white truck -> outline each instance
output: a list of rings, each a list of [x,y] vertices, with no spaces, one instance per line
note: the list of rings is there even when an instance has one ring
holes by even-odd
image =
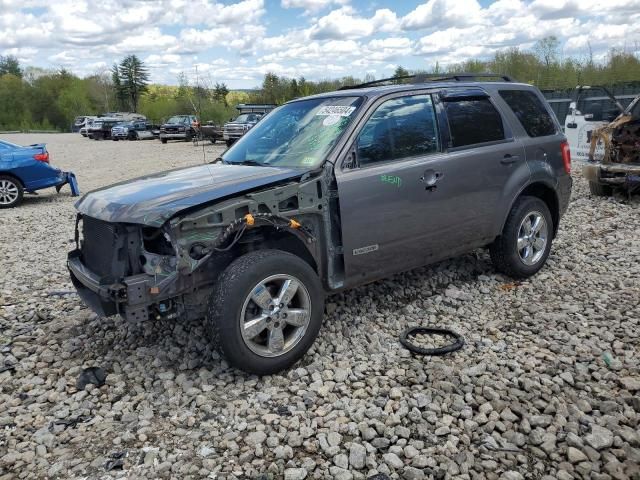
[[[569,143],[572,157],[582,163],[582,171],[585,178],[589,183],[591,194],[598,196],[607,196],[612,194],[614,188],[620,188],[629,194],[640,189],[640,95],[622,95],[615,97],[606,87],[595,87],[579,86],[569,107],[569,111],[564,124],[565,134]],[[593,92],[597,89],[603,92],[605,96],[594,96]],[[632,99],[626,109],[621,102]]]

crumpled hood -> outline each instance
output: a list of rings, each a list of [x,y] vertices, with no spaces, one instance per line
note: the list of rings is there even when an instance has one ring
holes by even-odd
[[[218,164],[208,164],[178,169],[133,179],[87,193],[75,204],[76,208],[81,214],[109,222],[135,223],[153,226],[159,226],[180,211],[232,195],[303,175],[307,171],[287,168]]]

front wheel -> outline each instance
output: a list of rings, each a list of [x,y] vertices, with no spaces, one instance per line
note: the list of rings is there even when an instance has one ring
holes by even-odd
[[[22,202],[24,192],[21,182],[10,176],[4,175],[0,175],[0,208],[11,208],[17,206]]]
[[[527,278],[538,272],[545,263],[550,252],[554,229],[553,220],[546,203],[537,197],[523,196],[516,200],[507,219],[501,235],[490,245],[490,253],[492,261],[497,270],[514,278]]]
[[[232,140],[226,140],[226,145],[227,147],[231,147],[233,145],[234,141]]]
[[[167,143],[167,139],[165,138],[161,138],[161,142],[162,144],[166,144]]]
[[[321,326],[324,307],[324,293],[318,276],[308,264],[297,256],[278,250],[259,250],[235,259],[219,277],[210,298],[206,318],[206,325],[214,346],[231,365],[248,372],[260,375],[272,374],[289,367],[302,357],[314,342]]]

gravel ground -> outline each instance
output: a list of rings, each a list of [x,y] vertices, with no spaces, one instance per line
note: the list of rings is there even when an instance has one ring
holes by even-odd
[[[160,321],[129,325],[119,318],[98,319],[72,295],[51,295],[55,292],[72,290],[64,265],[73,235],[73,197],[49,192],[28,199],[20,208],[0,212],[2,271],[0,291],[0,478],[307,478],[362,479],[382,474],[374,478],[544,479],[640,479],[640,344],[640,200],[592,198],[580,173],[575,173],[575,193],[546,267],[530,281],[516,282],[495,273],[484,251],[397,276],[329,298],[324,327],[316,343],[300,364],[286,373],[260,378],[229,369],[210,349],[200,323]],[[156,170],[203,162],[202,149],[179,143],[89,141],[77,135],[14,136],[3,137],[23,143],[47,141],[55,165],[75,171],[83,191]],[[406,326],[416,324],[448,326],[465,335],[465,349],[444,357],[416,358],[400,347],[397,336]],[[100,366],[107,372],[106,385],[78,391],[75,383],[83,367]],[[204,153],[212,159],[223,149],[207,145]]]

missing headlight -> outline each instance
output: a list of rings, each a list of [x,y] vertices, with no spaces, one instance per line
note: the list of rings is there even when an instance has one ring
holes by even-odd
[[[175,252],[171,244],[169,236],[162,228],[146,227],[142,227],[142,233],[144,248],[147,252],[154,253],[160,255],[175,255]]]

